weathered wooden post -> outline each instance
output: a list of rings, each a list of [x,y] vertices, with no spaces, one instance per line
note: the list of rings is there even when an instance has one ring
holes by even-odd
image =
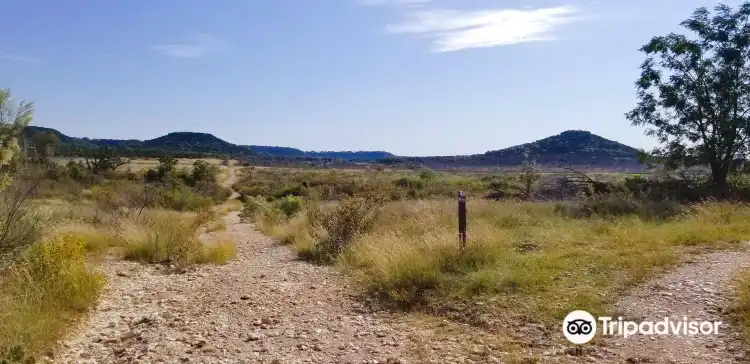
[[[467,211],[466,204],[466,197],[463,191],[459,191],[458,196],[458,221],[459,243],[459,249],[463,252],[466,246]]]

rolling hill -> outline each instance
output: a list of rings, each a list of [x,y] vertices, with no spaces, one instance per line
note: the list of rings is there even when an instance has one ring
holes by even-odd
[[[57,154],[68,156],[77,154],[81,151],[92,150],[101,147],[108,147],[116,149],[126,156],[158,157],[166,153],[183,157],[195,157],[222,156],[238,158],[249,157],[264,157],[314,159],[331,159],[373,161],[377,159],[395,157],[388,152],[376,151],[306,152],[295,148],[271,146],[243,145],[238,145],[227,142],[211,134],[191,132],[173,132],[157,138],[146,140],[95,139],[71,137],[51,128],[30,126],[23,131],[28,139],[41,132],[50,132],[56,135],[60,141]]]
[[[190,132],[173,132],[157,138],[146,140],[92,139],[67,136],[54,129],[34,126],[30,126],[25,129],[26,138],[32,138],[34,134],[45,131],[56,134],[61,143],[58,149],[58,154],[67,156],[76,155],[83,151],[90,150],[105,146],[116,149],[126,156],[157,157],[168,154],[180,157],[229,157],[252,160],[254,163],[288,161],[313,162],[317,160],[336,161],[340,163],[365,162],[396,166],[444,168],[515,166],[521,164],[527,156],[543,165],[552,166],[565,164],[606,168],[640,168],[636,149],[618,142],[603,138],[587,131],[571,130],[532,142],[480,154],[459,156],[413,157],[399,157],[384,151],[336,151],[309,152],[290,147],[249,145],[238,145],[227,142],[211,134]]]
[[[587,131],[577,130],[570,130],[543,139],[481,154],[459,156],[419,157],[401,158],[402,161],[428,166],[434,168],[517,166],[523,163],[526,157],[546,166],[570,165],[577,166],[586,166],[606,168],[630,168],[641,169],[637,156],[638,150],[624,144],[604,138]]]

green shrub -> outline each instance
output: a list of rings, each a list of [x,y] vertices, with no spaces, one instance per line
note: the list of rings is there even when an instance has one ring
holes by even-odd
[[[210,164],[202,160],[196,160],[193,165],[193,169],[190,175],[193,184],[203,182],[216,182],[219,171],[218,167]]]
[[[436,179],[437,175],[434,170],[428,169],[424,169],[420,172],[419,176],[421,179],[426,180],[432,180]]]
[[[290,217],[298,212],[302,209],[302,198],[295,196],[289,195],[282,198],[277,202],[277,206],[285,216]]]
[[[231,190],[222,186],[214,181],[200,181],[195,184],[194,189],[199,195],[209,198],[215,203],[221,203],[227,200],[231,195]]]
[[[566,216],[576,218],[604,217],[608,218],[632,215],[638,216],[646,220],[658,220],[670,218],[680,215],[685,211],[684,206],[674,201],[668,200],[654,201],[641,199],[637,199],[630,195],[624,194],[611,194],[605,196],[597,195],[573,201],[560,203],[555,206],[555,211]]]
[[[334,208],[328,211],[322,212],[319,222],[325,232],[325,236],[320,238],[315,247],[324,261],[333,261],[348,246],[357,238],[372,229],[380,210],[385,202],[382,198],[374,196],[362,196],[360,197],[350,197],[343,200]]]
[[[163,189],[161,195],[159,204],[165,208],[178,211],[195,211],[209,207],[213,204],[213,199],[202,195],[185,185],[179,184],[171,188]]]
[[[264,213],[269,207],[267,202],[263,198],[251,196],[245,198],[241,215],[241,217],[246,220],[254,222],[257,219],[258,215]]]

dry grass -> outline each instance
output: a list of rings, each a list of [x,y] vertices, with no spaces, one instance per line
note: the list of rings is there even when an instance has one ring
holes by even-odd
[[[66,329],[67,325],[92,305],[98,296],[103,285],[103,279],[99,274],[90,272],[85,263],[86,256],[85,249],[87,242],[84,237],[73,234],[64,234],[35,244],[12,266],[0,280],[0,284],[3,294],[0,304],[0,349],[18,348],[31,355],[50,348]]]
[[[571,219],[555,214],[552,204],[472,201],[469,207],[469,243],[466,252],[458,252],[454,201],[392,202],[381,214],[373,231],[358,238],[335,262],[372,292],[400,305],[430,304],[440,301],[473,301],[493,302],[497,312],[507,316],[544,322],[558,320],[573,308],[584,309],[595,314],[603,314],[607,304],[623,289],[652,275],[655,271],[678,261],[686,249],[727,247],[732,242],[750,237],[750,208],[738,205],[712,203],[696,207],[688,215],[664,222],[648,222],[635,217],[608,219]],[[303,251],[311,242],[302,222],[283,224],[285,239],[294,242]]]
[[[198,239],[198,229],[212,221],[212,217],[201,214],[181,213],[169,211],[150,211],[141,224],[141,228],[124,237],[124,258],[128,259],[151,263],[169,264],[181,268],[194,264],[209,263],[222,264],[235,255],[234,243],[229,241],[219,244],[205,244]]]
[[[745,342],[750,343],[750,269],[740,273],[736,279],[735,297],[730,310],[730,314],[732,318],[743,331],[744,333]]]

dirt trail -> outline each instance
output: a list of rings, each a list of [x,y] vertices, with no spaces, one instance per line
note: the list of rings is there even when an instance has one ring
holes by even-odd
[[[644,321],[657,321],[669,316],[670,320],[681,321],[685,315],[692,321],[722,321],[718,335],[677,336],[673,335],[648,337],[644,336],[634,336],[624,339],[620,336],[606,341],[604,351],[599,353],[611,363],[666,363],[693,364],[746,363],[750,362],[750,353],[743,348],[740,331],[731,325],[727,316],[723,313],[730,303],[733,277],[743,269],[750,268],[750,252],[745,245],[740,251],[721,251],[695,257],[693,261],[687,263],[666,274],[638,287],[618,301],[617,310],[625,320]]]
[[[452,351],[457,344],[455,338],[437,350],[432,348],[418,359],[411,359],[407,354],[416,352],[411,340],[429,335],[429,330],[417,332],[405,317],[368,311],[353,297],[343,279],[332,269],[297,261],[294,252],[257,232],[241,221],[236,211],[225,217],[229,233],[237,240],[237,258],[222,266],[199,266],[183,274],[167,274],[157,266],[114,260],[106,260],[99,267],[109,282],[98,306],[62,346],[62,350],[52,361],[60,363],[423,363],[465,362],[458,357],[445,356],[445,350]],[[231,171],[224,185],[231,185],[237,176]]]

